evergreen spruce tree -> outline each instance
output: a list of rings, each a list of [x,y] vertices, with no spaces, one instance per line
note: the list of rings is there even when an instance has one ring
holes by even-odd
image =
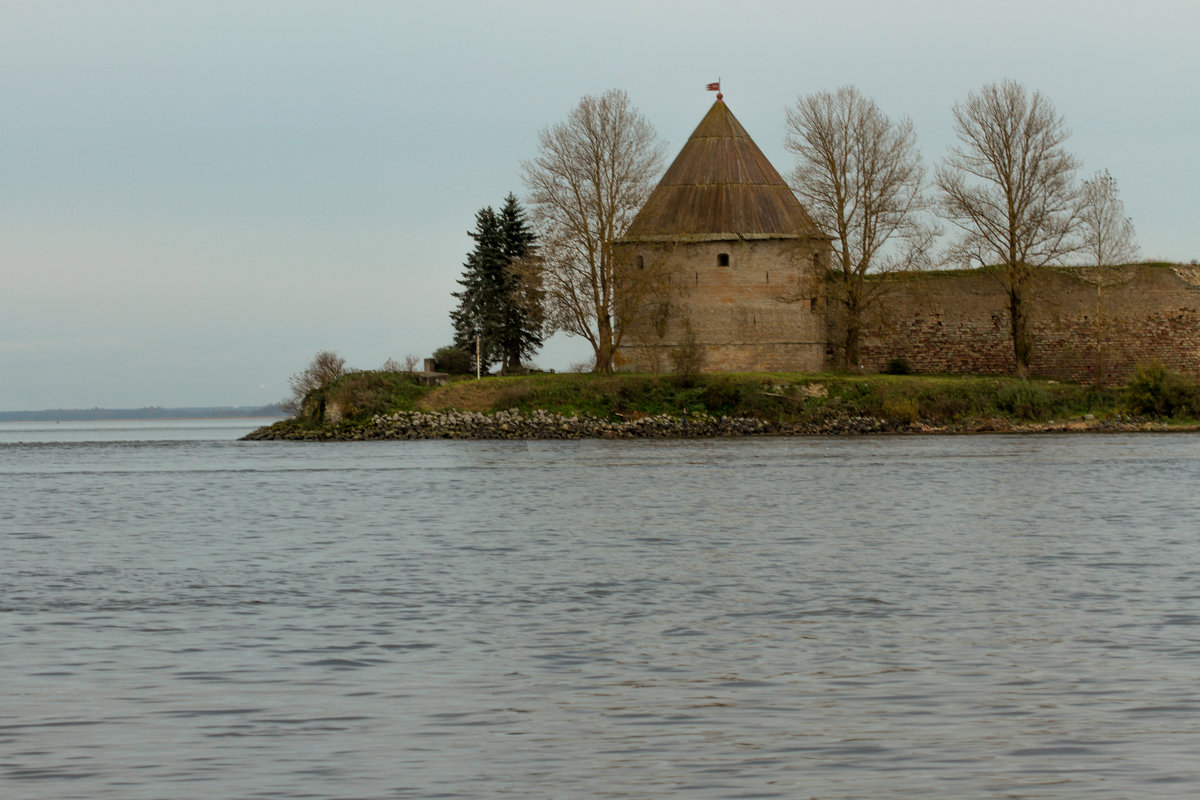
[[[544,316],[541,290],[532,281],[533,270],[519,269],[532,256],[536,237],[527,223],[525,213],[514,195],[510,193],[497,217],[505,262],[503,273],[503,301],[500,308],[501,324],[496,333],[505,371],[519,367],[523,359],[531,357],[543,345]]]
[[[460,304],[450,313],[455,332],[454,345],[474,356],[477,336],[480,341],[481,367],[500,361],[503,372],[518,368],[522,359],[531,356],[542,344],[543,315],[540,293],[521,270],[514,269],[514,265],[531,256],[535,237],[515,196],[509,193],[499,215],[489,206],[476,213],[476,229],[469,234],[476,244],[467,257],[459,283],[464,289],[454,293]]]
[[[481,341],[480,359],[482,369],[496,360],[497,347],[491,335],[495,325],[494,314],[500,289],[495,278],[503,268],[503,259],[495,214],[491,206],[477,211],[475,230],[468,234],[476,243],[463,265],[463,275],[458,281],[463,290],[452,295],[459,300],[458,307],[450,313],[454,331],[454,345],[475,357],[477,336]]]

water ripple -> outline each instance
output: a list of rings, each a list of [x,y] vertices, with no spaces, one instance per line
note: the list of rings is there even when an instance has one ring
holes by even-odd
[[[1199,519],[1200,441],[1190,435],[656,442],[424,442],[298,447],[291,443],[171,442],[5,445],[0,450],[6,505],[0,516],[0,693],[0,772],[5,798],[260,797],[884,797],[1186,798],[1200,790],[1200,658]]]

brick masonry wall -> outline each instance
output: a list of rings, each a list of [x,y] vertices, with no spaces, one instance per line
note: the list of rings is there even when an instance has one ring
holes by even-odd
[[[665,278],[635,312],[646,320],[632,329],[619,353],[620,368],[638,371],[667,371],[674,369],[671,354],[689,346],[700,354],[701,368],[707,372],[748,371],[811,371],[820,369],[825,359],[825,269],[830,258],[825,240],[728,240],[711,242],[664,244],[641,243],[620,245],[619,258],[622,269],[643,270]],[[656,320],[645,306],[656,305],[670,310]]]
[[[1158,361],[1173,369],[1200,376],[1200,270],[1186,266],[1137,265],[1105,269],[1065,267],[1040,270],[1026,302],[1034,344],[1030,368],[1034,376],[1076,381],[1095,381],[1099,369],[1106,382],[1125,382],[1138,365]],[[863,370],[881,372],[892,358],[902,358],[920,373],[1012,374],[1014,366],[1007,296],[999,279],[985,270],[879,278],[886,290],[868,318],[861,349]],[[831,312],[826,319],[829,363],[837,363],[838,316]]]

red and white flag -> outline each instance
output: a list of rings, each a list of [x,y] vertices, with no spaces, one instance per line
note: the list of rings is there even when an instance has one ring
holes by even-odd
[[[720,81],[707,84],[706,91],[720,91]]]

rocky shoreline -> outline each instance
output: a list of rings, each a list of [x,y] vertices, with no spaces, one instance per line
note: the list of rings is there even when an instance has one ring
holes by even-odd
[[[741,417],[718,417],[702,414],[640,416],[616,421],[587,416],[565,416],[540,410],[526,413],[513,409],[494,413],[459,411],[409,411],[376,416],[366,423],[337,423],[316,427],[302,426],[288,420],[251,432],[243,440],[348,441],[444,439],[481,440],[504,440],[683,438],[770,435],[800,436],[811,435],[853,435],[891,433],[1017,433],[1181,431],[1197,429],[1132,419],[1106,420],[1087,419],[1044,423],[1015,423],[1010,420],[993,418],[946,426],[920,422],[904,423],[871,417],[837,416],[809,423],[788,423]]]
[[[528,413],[514,409],[493,413],[461,411],[405,412],[375,416],[367,424],[339,423],[313,429],[280,423],[256,431],[243,438],[250,440],[393,440],[448,439],[491,440],[499,439],[674,438],[757,435],[801,432],[797,430],[785,430],[778,424],[756,419],[733,417],[715,417],[703,414],[641,416],[636,418],[615,421],[589,416],[565,416],[538,410]],[[878,420],[847,421],[847,432],[874,432],[880,430],[879,421]]]

